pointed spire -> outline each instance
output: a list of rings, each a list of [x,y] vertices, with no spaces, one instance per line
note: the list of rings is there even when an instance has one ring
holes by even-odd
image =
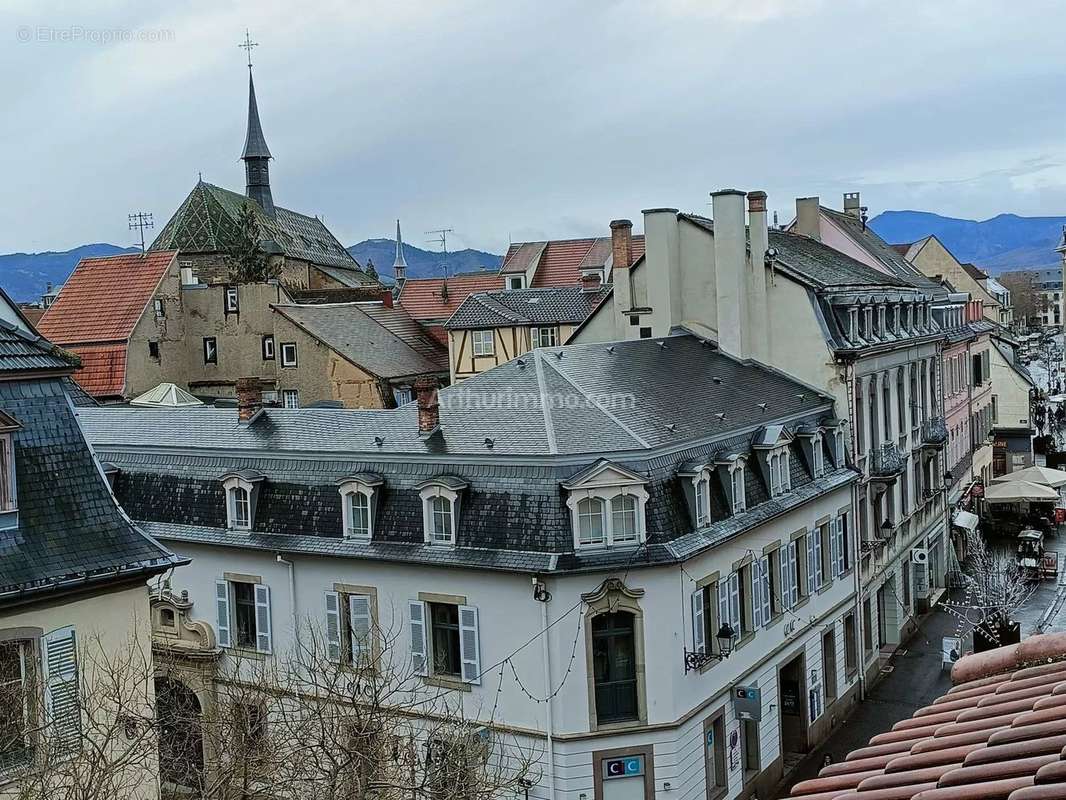
[[[397,286],[401,287],[406,280],[406,273],[407,265],[404,256],[402,238],[399,219],[397,219],[396,226],[396,238],[395,242],[396,248],[396,253],[393,267],[394,271],[394,276]]]
[[[245,159],[255,157],[268,158],[272,157],[266,144],[260,121],[251,70],[249,67],[249,99],[247,132],[245,145],[241,158]]]
[[[249,64],[249,92],[248,125],[245,145],[242,157],[245,163],[246,173],[246,195],[257,203],[268,216],[275,217],[275,210],[269,180],[269,161],[271,157],[260,123],[251,69]]]

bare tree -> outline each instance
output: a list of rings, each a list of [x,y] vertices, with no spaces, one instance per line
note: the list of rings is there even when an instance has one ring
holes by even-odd
[[[1014,310],[1015,318],[1021,321],[1025,326],[1029,326],[1034,318],[1038,328],[1040,316],[1047,311],[1048,303],[1046,296],[1035,284],[1033,272],[1017,271],[1003,273],[996,279],[1011,292],[1011,299]]]

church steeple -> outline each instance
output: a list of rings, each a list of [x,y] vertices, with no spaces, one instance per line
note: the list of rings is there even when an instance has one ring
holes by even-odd
[[[406,280],[406,270],[407,266],[403,252],[403,246],[399,220],[397,218],[396,229],[396,252],[393,266],[396,285],[401,287]]]
[[[250,36],[246,30],[246,41],[240,46],[248,51],[249,85],[249,98],[247,131],[245,145],[241,158],[245,162],[246,174],[246,195],[257,202],[267,215],[274,216],[275,212],[269,181],[269,161],[272,157],[266,143],[259,117],[252,75],[251,48],[258,45],[250,40]]]

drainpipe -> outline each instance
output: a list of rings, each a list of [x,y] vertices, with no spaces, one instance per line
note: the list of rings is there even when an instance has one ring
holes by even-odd
[[[857,640],[854,644],[858,660],[858,676],[861,702],[866,699],[865,657],[862,603],[862,582],[861,578],[862,566],[862,544],[860,540],[861,521],[859,520],[858,491],[852,490],[852,521],[851,530],[854,543],[853,552],[854,561],[853,580],[855,587],[855,602],[856,636]],[[848,393],[847,402],[850,413],[851,431],[851,447],[852,463],[858,465],[858,449],[855,422],[857,410],[855,402],[856,375],[854,362],[846,361],[844,365],[845,375],[844,385]]]
[[[545,709],[545,722],[547,746],[548,798],[554,800],[556,795],[555,776],[553,715],[553,701],[551,683],[551,671],[550,660],[548,603],[551,597],[544,584],[539,579],[537,575],[533,577],[534,592],[534,598],[541,603],[542,628],[544,632],[542,638],[542,650],[544,682],[546,696]]]
[[[276,559],[277,563],[285,565],[288,569],[290,604],[292,622],[293,640],[295,642],[298,634],[295,581],[294,566],[293,562],[283,557],[281,553],[276,553]]]

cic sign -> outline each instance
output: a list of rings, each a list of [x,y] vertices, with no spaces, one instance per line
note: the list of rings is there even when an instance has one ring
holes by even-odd
[[[632,755],[608,759],[602,761],[603,779],[605,780],[643,776],[645,772],[644,755]]]

